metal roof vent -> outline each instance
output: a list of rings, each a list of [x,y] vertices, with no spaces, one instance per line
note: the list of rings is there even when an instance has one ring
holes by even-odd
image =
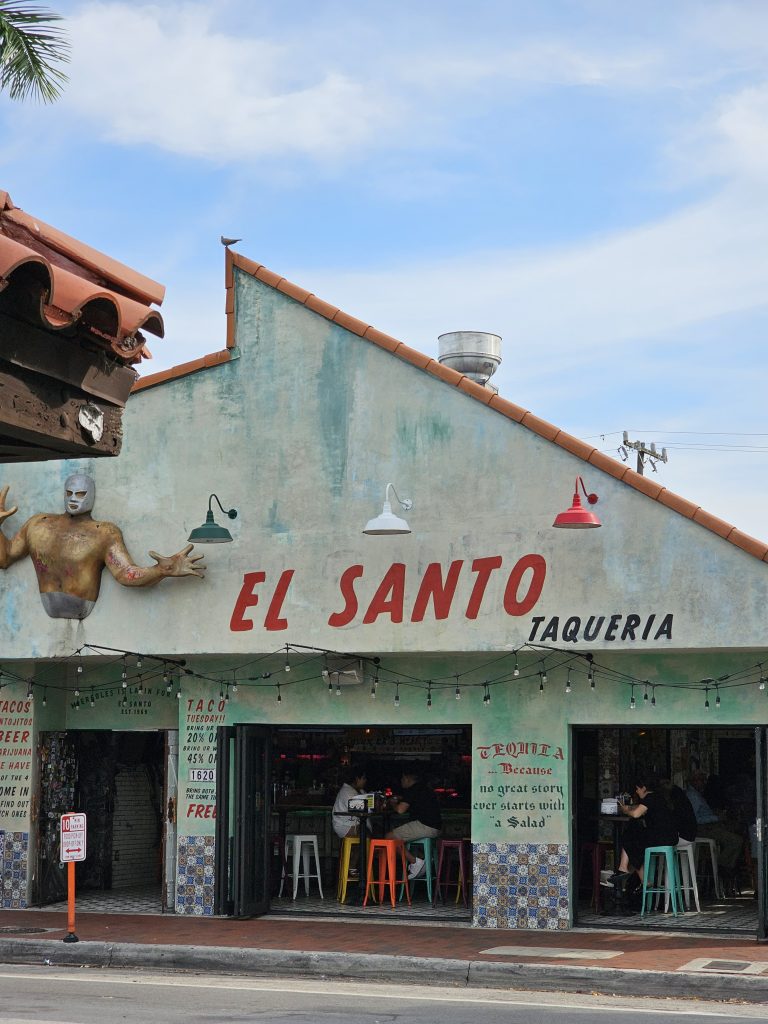
[[[485,385],[497,369],[501,361],[501,337],[495,334],[485,332],[459,331],[442,334],[438,337],[439,351],[438,358],[439,362],[465,375],[480,385]]]

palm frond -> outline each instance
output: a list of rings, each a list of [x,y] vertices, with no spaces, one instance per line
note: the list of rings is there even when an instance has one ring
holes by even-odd
[[[55,24],[62,18],[51,10],[28,3],[20,3],[13,0],[0,0],[0,90],[7,91],[12,100],[21,100],[31,97],[50,103],[58,97],[68,77],[59,65],[69,62],[69,46],[64,31]]]

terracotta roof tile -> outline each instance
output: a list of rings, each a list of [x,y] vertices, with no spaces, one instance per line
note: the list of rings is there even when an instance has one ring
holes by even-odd
[[[688,518],[692,519],[699,508],[699,506],[688,500],[664,488],[659,494],[656,499],[662,504]]]
[[[611,458],[598,450],[594,449],[587,460],[589,464],[619,480],[623,480],[630,471],[628,466]]]
[[[555,440],[558,445],[587,462],[596,450],[594,446],[561,430]]]
[[[757,558],[765,561],[768,554],[768,547],[765,543],[754,538],[736,529],[734,529],[727,539],[731,543]]]
[[[467,377],[463,377],[457,386],[465,393],[486,405],[488,405],[496,393],[488,388],[481,385]],[[435,376],[440,376],[436,369],[442,368],[442,364],[434,360],[425,368]]]
[[[307,308],[333,321],[335,316],[340,310],[336,307],[318,298],[315,294],[311,294],[304,304]]]
[[[508,418],[520,423],[529,411],[496,394],[492,397],[488,403],[489,407],[500,413]]]
[[[370,325],[338,309],[333,318],[334,322],[352,333],[356,334],[362,338]]]
[[[548,440],[554,441],[558,435],[562,433],[561,429],[528,411],[520,422],[529,429]]]
[[[425,369],[432,359],[430,357],[402,343],[396,350],[395,353],[398,357],[405,360],[421,369]]]
[[[727,539],[735,530],[734,526],[719,518],[699,508],[693,516],[694,521],[710,530]]]
[[[464,376],[361,321],[342,312],[338,308],[295,286],[239,254],[227,250],[227,288],[232,265],[291,296],[311,310],[344,327],[353,333],[420,368],[440,380],[467,393],[500,414],[514,421],[583,460],[589,465],[613,477],[709,530],[757,558],[768,562],[768,545],[747,535],[658,484],[512,402],[475,383]],[[140,380],[135,390],[197,370],[229,358],[229,351],[213,354],[211,363],[198,360]],[[227,337],[234,345],[234,316],[227,318]]]
[[[365,339],[373,342],[378,346],[394,353],[401,343],[401,341],[390,336],[373,327],[368,327],[362,336]]]
[[[301,287],[290,282],[283,278],[277,286],[278,290],[284,293],[295,300],[303,304],[313,294]]]
[[[228,349],[214,352],[202,357],[153,374],[143,376],[137,380],[132,389],[132,393],[144,390],[159,384],[174,380],[202,370],[228,362],[232,359],[232,352]]]
[[[89,338],[108,348],[123,362],[134,362],[149,356],[141,330],[163,337],[163,318],[149,303],[163,301],[164,287],[14,207],[7,193],[0,193],[0,302],[15,315],[49,331],[67,330]]]
[[[658,499],[660,493],[664,490],[663,486],[653,479],[644,476],[632,470],[628,470],[627,474],[623,478],[623,482],[630,483],[635,489],[640,491],[653,499]]]

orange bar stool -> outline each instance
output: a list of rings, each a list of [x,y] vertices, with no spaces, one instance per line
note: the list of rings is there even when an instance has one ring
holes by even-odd
[[[359,837],[353,837],[347,836],[342,839],[339,862],[339,869],[337,889],[337,901],[345,904],[347,887],[348,882],[359,883],[359,878],[357,874],[350,875],[351,850],[355,846],[359,847],[360,841]]]
[[[467,841],[463,839],[438,839],[437,844],[437,868],[434,903],[439,899],[444,902],[443,888],[457,887],[456,903],[462,894],[464,907],[467,907],[467,862],[465,854]],[[450,880],[452,862],[456,864],[457,870],[457,881]],[[455,850],[456,857],[452,856]]]
[[[374,886],[378,886],[378,903],[383,905],[385,888],[389,887],[391,906],[395,908],[395,888],[402,884],[410,907],[411,901],[404,841],[396,839],[371,839],[369,843],[366,874],[367,882],[363,904],[365,908]],[[401,878],[397,877],[398,865],[402,874]],[[377,869],[374,875],[374,863]]]

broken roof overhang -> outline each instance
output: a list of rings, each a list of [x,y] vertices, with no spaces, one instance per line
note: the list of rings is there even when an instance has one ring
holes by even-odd
[[[163,338],[164,328],[161,314],[151,306],[162,302],[166,290],[160,284],[16,208],[7,193],[0,191],[0,304],[5,311],[47,331],[88,338],[109,351],[122,363],[134,363],[150,356],[142,330]]]

